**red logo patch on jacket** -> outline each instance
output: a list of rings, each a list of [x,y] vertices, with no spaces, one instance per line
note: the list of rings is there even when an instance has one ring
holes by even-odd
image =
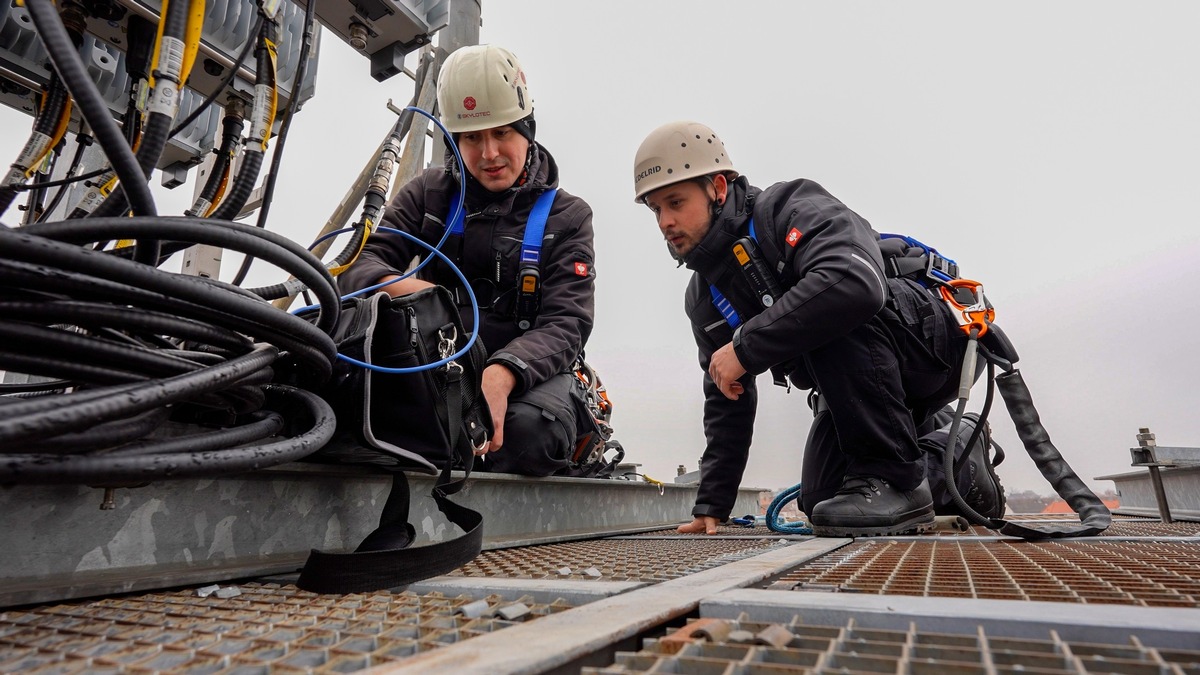
[[[586,277],[589,275],[589,268],[587,264],[583,262],[574,262],[574,268],[575,274],[579,276]]]
[[[785,240],[788,245],[795,247],[802,237],[802,233],[796,228],[792,228],[788,233]]]

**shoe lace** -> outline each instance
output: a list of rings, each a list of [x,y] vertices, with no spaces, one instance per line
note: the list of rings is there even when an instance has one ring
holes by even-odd
[[[881,479],[867,476],[847,476],[836,494],[841,495],[857,494],[868,497],[874,496],[881,493],[880,487],[876,482],[881,483],[886,487],[887,483]]]

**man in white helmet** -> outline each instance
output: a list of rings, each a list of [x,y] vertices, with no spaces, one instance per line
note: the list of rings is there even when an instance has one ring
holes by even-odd
[[[718,135],[701,123],[683,121],[666,124],[650,133],[637,151],[634,168],[635,200],[649,206],[673,256],[694,272],[686,294],[686,305],[704,371],[706,448],[701,461],[701,482],[692,522],[681,527],[680,532],[715,534],[717,523],[729,517],[747,460],[757,405],[756,375],[771,370],[777,382],[815,391],[809,399],[815,414],[804,451],[800,504],[819,536],[885,535],[924,529],[933,524],[935,505],[919,434],[936,432],[940,410],[956,396],[966,339],[946,305],[917,282],[887,273],[878,235],[867,222],[814,182],[801,179],[757,189],[737,173]],[[1003,512],[1003,494],[987,462],[983,451],[970,453],[972,466],[956,484],[977,510],[998,518]]]
[[[440,120],[455,139],[467,172],[461,176],[450,151],[444,169],[429,169],[401,188],[386,209],[381,224],[413,234],[434,246],[449,226],[455,233],[442,249],[470,281],[480,305],[479,335],[489,354],[481,385],[496,429],[483,453],[483,469],[540,476],[567,471],[569,450],[574,448],[577,418],[571,395],[575,375],[569,370],[582,353],[593,324],[595,280],[592,211],[585,201],[558,188],[544,223],[535,295],[518,285],[518,275],[528,271],[522,262],[523,239],[537,199],[560,184],[558,167],[550,153],[536,140],[533,102],[520,61],[507,49],[491,45],[463,47],[450,55],[439,72],[437,96]],[[382,233],[371,238],[356,262],[339,278],[344,292],[397,278],[423,250],[399,236]],[[395,297],[438,284],[454,290],[460,285],[447,266],[434,260],[420,274],[384,287]],[[465,194],[465,214],[458,230],[450,220],[459,190]],[[470,313],[465,293],[460,293],[464,322],[470,328]]]

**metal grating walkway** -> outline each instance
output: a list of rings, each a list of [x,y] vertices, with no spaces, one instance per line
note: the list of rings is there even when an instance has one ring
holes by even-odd
[[[1053,542],[983,541],[957,539],[937,541],[859,541],[783,575],[771,588],[904,595],[1117,604],[1168,607],[1200,607],[1200,542],[1162,541],[1090,541],[1078,540]]]
[[[486,551],[470,563],[453,572],[448,576],[478,576],[533,579],[585,579],[619,581],[665,581],[754,555],[774,545],[773,539],[754,539],[660,540],[631,538],[596,540]]]
[[[1036,673],[1047,674],[1121,673],[1125,674],[1200,673],[1200,651],[1158,649],[1144,646],[1134,635],[1125,646],[1062,640],[1053,631],[1047,640],[991,636],[982,626],[974,636],[920,631],[912,624],[907,631],[899,631],[859,628],[853,618],[842,625],[808,624],[797,618],[786,624],[753,622],[744,613],[737,621],[701,618],[662,638],[648,641],[639,652],[619,652],[612,666],[583,668],[581,672],[593,675],[648,673],[703,673],[715,675],[782,675],[786,673],[903,673],[912,675]]]
[[[159,593],[0,612],[0,673],[157,673],[243,675],[258,673],[346,673],[388,663],[571,608],[564,600],[542,605],[525,598],[513,601],[495,597],[480,599],[382,592],[339,596],[313,594],[288,585],[240,584],[236,598],[198,597],[194,590]]]

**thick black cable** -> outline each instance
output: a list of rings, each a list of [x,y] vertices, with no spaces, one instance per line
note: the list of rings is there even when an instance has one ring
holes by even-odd
[[[205,284],[202,277],[190,277],[201,292],[196,302],[181,300],[167,293],[145,290],[137,286],[98,278],[64,269],[48,269],[44,266],[25,263],[0,258],[0,287],[10,284],[21,286],[39,285],[47,289],[81,298],[96,299],[105,302],[138,304],[162,311],[174,311],[230,328],[275,345],[289,352],[307,367],[313,378],[319,381],[329,376],[336,351],[329,336],[308,322],[289,315],[263,302],[230,296],[214,284]],[[129,263],[145,270],[155,268]]]
[[[197,199],[198,204],[212,204],[216,199],[221,183],[227,179],[226,174],[237,150],[244,124],[244,117],[241,113],[241,106],[237,106],[237,110],[231,110],[224,116],[222,124],[223,134],[220,146],[216,152],[216,157],[211,168],[209,176]],[[204,217],[205,213],[194,212],[195,205],[184,214],[186,215]]]
[[[170,137],[172,138],[193,123],[216,99],[230,84],[244,63],[257,41],[257,36],[261,29],[264,18],[260,10],[254,25],[248,34],[250,38],[246,42],[233,65],[229,69],[220,84],[208,94],[201,104],[171,130]]]
[[[123,329],[136,332],[141,331],[170,336],[216,346],[227,350],[246,351],[252,346],[250,340],[232,330],[224,329],[186,317],[157,312],[134,306],[109,306],[65,300],[44,302],[10,301],[0,300],[0,316],[23,321],[36,320],[51,322],[65,322],[84,328],[98,328]]]
[[[148,183],[162,155],[182,90],[181,73],[170,71],[166,56],[170,42],[181,42],[186,30],[189,5],[186,1],[167,4],[167,11],[163,21],[162,39],[159,48],[159,70],[153,73],[157,81],[150,96],[156,99],[160,90],[173,92],[170,112],[155,110],[156,104],[153,99],[146,114],[145,127],[141,136],[136,155],[144,177],[143,182]],[[129,207],[123,183],[88,217],[101,217],[123,215]],[[137,262],[157,267],[160,259],[160,241],[140,239],[136,243],[133,254]]]
[[[104,173],[108,169],[99,169],[83,174],[76,176],[69,176],[70,172],[77,168],[78,161],[73,160],[72,164],[72,168],[68,169],[68,177],[51,181],[47,181],[38,185],[27,185],[14,186],[13,189],[19,192],[37,189],[45,189],[66,186],[76,182],[87,180],[98,176]],[[77,157],[82,157],[82,149],[77,153]],[[46,209],[48,214],[56,204]]]
[[[317,296],[321,306],[321,313],[316,326],[327,332],[331,331],[337,320],[340,304],[335,281],[323,264],[302,246],[279,234],[238,223],[204,218],[164,217],[126,219],[122,218],[77,220],[32,225],[17,233],[4,233],[4,237],[37,236],[78,245],[102,239],[136,238],[142,236],[191,241],[253,254],[283,269],[310,287]],[[75,259],[120,261],[117,257],[83,249],[71,255]],[[123,275],[131,269],[126,265],[114,264],[106,268],[120,270]],[[160,273],[163,280],[176,276]]]
[[[168,377],[201,369],[202,365],[180,357],[169,351],[143,348],[93,337],[86,334],[23,323],[0,320],[0,344],[7,353],[50,357],[70,352],[75,359],[81,359],[88,363],[102,363],[110,368],[136,373],[143,377]]]
[[[265,228],[281,166],[283,151],[294,114],[299,106],[300,92],[306,72],[309,53],[313,36],[316,0],[308,0],[306,4],[301,47],[296,72],[291,86],[289,103],[282,120],[270,168],[264,188],[263,197],[256,223],[257,228]],[[238,286],[244,282],[254,258],[250,256],[245,256],[231,283]]]
[[[82,432],[66,434],[27,445],[22,448],[22,452],[57,455],[75,455],[122,445],[146,436],[159,429],[169,416],[170,412],[169,408],[157,408],[127,418],[101,423]]]
[[[50,0],[27,0],[25,5],[49,55],[53,66],[72,95],[82,115],[94,133],[122,184],[127,186],[127,196],[136,215],[156,215],[156,209],[150,188],[143,178],[139,163],[109,111],[107,104],[88,74],[70,37]]]
[[[162,440],[156,440],[137,442],[104,453],[104,457],[119,457],[158,454],[171,454],[181,452],[213,452],[224,448],[241,446],[276,435],[284,428],[284,420],[277,412],[261,412],[250,415],[257,420],[241,426],[210,431]]]
[[[26,414],[23,407],[34,401],[17,403],[4,408],[5,416],[0,421],[0,444],[7,448],[19,447],[23,443],[88,428],[103,421],[126,417],[159,407],[179,402],[197,394],[210,393],[223,387],[231,379],[236,379],[267,366],[276,358],[278,351],[274,346],[259,345],[250,353],[230,360],[219,366],[172,377],[131,386],[125,394],[106,400],[87,401],[80,405],[65,405],[75,394],[66,394],[63,406]]]
[[[216,210],[209,216],[214,219],[233,221],[237,218],[251,195],[261,169],[265,153],[266,141],[270,136],[271,129],[269,127],[261,131],[265,138],[247,138],[248,143],[239,170],[231,188]],[[278,25],[274,20],[262,22],[259,34],[256,39],[256,87],[263,86],[276,87],[276,79],[275,65],[268,45],[276,40]],[[256,130],[252,124],[250,135],[253,136]],[[251,115],[261,112],[252,110]]]
[[[273,402],[288,409],[285,417],[291,420],[303,420],[292,424],[307,426],[305,431],[278,442],[250,447],[229,449],[219,453],[199,452],[112,457],[101,455],[50,457],[33,454],[10,454],[0,465],[0,482],[13,482],[47,484],[99,483],[125,481],[133,479],[188,478],[212,476],[241,471],[255,470],[304,457],[323,447],[332,436],[336,426],[336,418],[326,402],[310,392],[281,385],[271,385],[264,388]]]

